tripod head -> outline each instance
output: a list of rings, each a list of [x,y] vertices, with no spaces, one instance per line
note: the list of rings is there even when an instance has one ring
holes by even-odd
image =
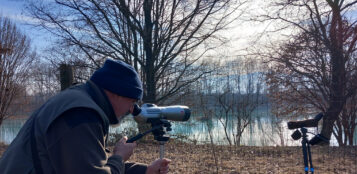
[[[160,159],[164,158],[163,157],[164,151],[164,144],[169,140],[169,136],[167,136],[165,135],[167,131],[171,131],[171,123],[168,121],[164,119],[156,118],[151,118],[146,121],[150,123],[151,123],[152,129],[149,130],[143,133],[141,133],[127,140],[127,143],[131,143],[141,138],[151,132],[153,133],[154,137],[154,139],[158,141],[160,144]]]
[[[151,132],[154,136],[154,139],[160,142],[165,142],[169,140],[169,136],[167,136],[165,132],[173,130],[171,128],[171,123],[168,121],[164,119],[156,118],[151,118],[147,120],[151,125],[152,129],[149,130],[143,133],[139,133],[139,134],[127,140],[127,143],[131,143],[140,139]]]
[[[157,129],[153,129],[152,133],[154,135],[154,139],[160,142],[165,142],[169,140],[169,136],[165,135],[167,131],[171,131],[171,123],[168,121],[164,119],[159,119],[156,118],[152,119],[148,119],[148,122],[150,122],[152,127],[152,128],[156,128],[157,126]]]

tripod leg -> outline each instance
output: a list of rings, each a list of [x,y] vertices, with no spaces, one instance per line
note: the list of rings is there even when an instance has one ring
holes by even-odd
[[[302,142],[302,146],[304,161],[305,170],[305,174],[308,174],[309,169],[308,164],[307,148],[306,145],[307,143],[305,139],[303,138]]]
[[[310,148],[310,144],[307,144],[307,148],[308,154],[310,165],[310,170],[312,174],[314,173],[314,169],[312,163],[311,153]]]
[[[164,157],[164,146],[165,142],[161,141],[159,142],[160,146],[160,159],[163,159]]]

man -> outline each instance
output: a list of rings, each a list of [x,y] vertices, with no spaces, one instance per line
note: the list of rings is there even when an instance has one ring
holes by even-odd
[[[25,174],[29,173],[44,174],[56,173],[61,174],[73,173],[80,174],[97,174],[138,173],[154,174],[158,173],[163,174],[168,172],[170,160],[166,159],[159,159],[147,166],[143,164],[133,163],[126,162],[132,154],[137,143],[126,143],[127,137],[125,137],[115,144],[113,155],[108,158],[106,147],[106,143],[110,124],[118,124],[123,117],[133,111],[133,106],[136,101],[141,100],[143,93],[142,84],[135,70],[129,65],[121,61],[107,60],[103,66],[93,74],[87,83],[69,88],[50,99],[40,108],[34,112],[22,128],[17,136],[0,159],[0,174]]]

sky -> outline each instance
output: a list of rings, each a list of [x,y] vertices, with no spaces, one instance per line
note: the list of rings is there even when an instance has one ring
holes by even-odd
[[[28,24],[35,21],[30,18],[23,13],[23,6],[26,0],[0,0],[0,14],[9,18],[14,22],[15,22],[19,29],[24,33],[31,38],[33,47],[39,51],[44,48],[51,43],[51,35],[45,31],[38,29],[40,28],[35,28]],[[234,41],[229,43],[229,49],[222,50],[225,52],[232,52],[231,47],[237,47],[238,44],[242,47],[246,47],[247,43],[246,43],[250,32],[253,31],[252,28],[256,28],[256,26],[252,27],[246,26],[244,27],[239,24],[235,24],[237,25],[233,26],[234,30],[238,27],[239,32],[224,32],[231,35],[222,34],[225,36],[232,39]]]
[[[47,35],[45,32],[33,27],[33,26],[29,25],[30,20],[31,21],[29,17],[25,16],[22,11],[23,11],[23,5],[25,1],[26,0],[0,0],[0,14],[3,16],[10,18],[16,25],[21,32],[27,35],[31,39],[33,46],[36,50],[40,50],[45,48],[50,42],[51,44],[50,36],[47,32]]]
[[[23,6],[26,0],[0,0],[0,14],[9,18],[16,23],[19,29],[24,33],[31,38],[33,47],[38,51],[40,51],[50,44],[53,40],[50,34],[43,30],[39,30],[39,28],[35,28],[28,23],[35,21],[29,17],[23,14]],[[258,32],[262,32],[267,26],[254,24],[244,23],[237,23],[234,25],[232,25],[230,29],[222,34],[224,36],[231,39],[227,46],[217,50],[217,52],[221,52],[220,54],[230,55],[234,57],[240,54],[238,50],[243,50],[253,45],[249,42]],[[254,12],[257,7],[262,7],[263,3],[271,2],[270,1],[252,0],[249,6],[244,7],[244,9],[248,9],[247,12]],[[350,14],[354,20],[357,18],[357,9]],[[51,0],[45,0],[48,1],[53,1]]]

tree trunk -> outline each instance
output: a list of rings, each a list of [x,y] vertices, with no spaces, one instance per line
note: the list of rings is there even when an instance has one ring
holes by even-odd
[[[62,91],[71,86],[72,86],[74,77],[73,74],[73,69],[71,65],[65,64],[61,64],[60,67],[60,75],[61,91]]]
[[[343,26],[340,11],[337,4],[336,6],[332,7],[333,11],[333,15],[332,20],[330,31],[330,51],[332,71],[331,72],[332,77],[331,81],[329,106],[326,114],[323,120],[323,126],[321,132],[322,135],[330,139],[333,129],[334,122],[337,120],[339,115],[342,110],[346,100],[344,92],[346,88],[346,83],[345,79],[346,75],[345,64],[345,59],[343,55],[343,39],[342,41]]]
[[[154,66],[154,60],[152,48],[152,34],[153,26],[151,18],[151,14],[152,8],[153,3],[152,0],[145,0],[143,5],[145,21],[144,32],[143,38],[144,44],[145,60],[145,64],[146,68],[145,69],[144,78],[146,86],[144,93],[143,100],[144,103],[155,103],[156,101],[155,77]],[[148,124],[138,124],[139,133],[140,132],[144,132],[150,129],[152,127]],[[144,141],[148,139],[148,137],[144,137]]]
[[[155,103],[156,101],[156,84],[155,79],[154,64],[154,60],[152,48],[152,37],[153,25],[151,17],[152,6],[153,4],[152,0],[145,0],[144,2],[144,6],[145,24],[143,40],[144,40],[144,46],[146,62],[145,66],[146,74],[145,72],[146,78],[145,77],[146,83],[146,91],[144,95],[144,102],[151,103]]]

